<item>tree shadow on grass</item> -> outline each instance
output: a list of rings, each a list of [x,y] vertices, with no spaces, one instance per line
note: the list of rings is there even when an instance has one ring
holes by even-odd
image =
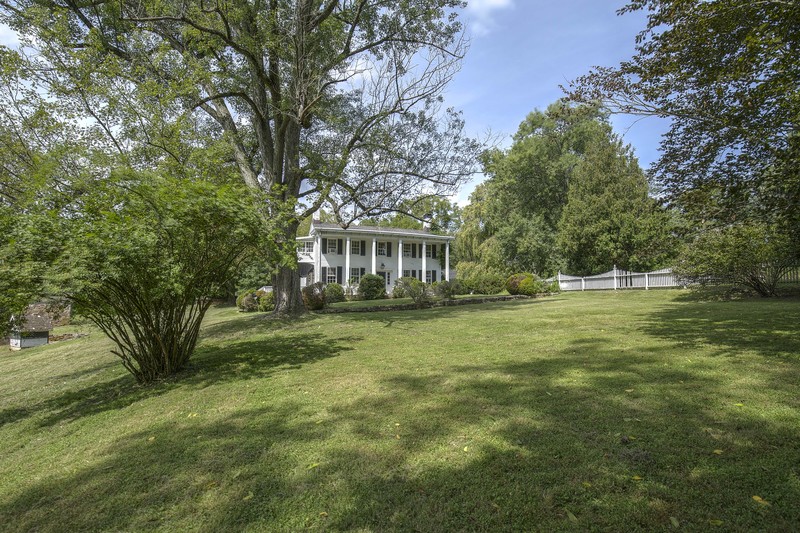
[[[766,419],[756,411],[741,411],[727,395],[725,379],[663,364],[674,348],[655,345],[638,353],[622,353],[607,344],[582,342],[570,347],[557,356],[517,363],[465,366],[447,373],[424,376],[398,376],[387,378],[387,395],[359,401],[336,413],[336,422],[355,421],[354,429],[363,439],[387,438],[388,422],[399,420],[397,447],[403,450],[404,463],[372,458],[376,471],[365,479],[353,476],[345,492],[358,498],[345,512],[332,517],[334,530],[463,530],[486,531],[554,530],[649,530],[670,528],[672,515],[690,529],[705,529],[711,520],[722,518],[730,529],[782,531],[800,523],[798,468],[800,450],[792,423]],[[333,471],[365,462],[356,449],[343,452]],[[752,501],[751,495],[769,493],[775,507],[765,511]],[[475,431],[477,426],[492,427],[488,437]],[[792,384],[783,382],[782,393],[791,393]],[[763,384],[771,383],[775,376],[767,372]],[[436,460],[429,459],[430,449],[436,449]],[[711,452],[718,448],[724,449],[724,457]],[[427,401],[445,395],[448,401]],[[573,524],[567,510],[578,515]],[[427,460],[432,467],[416,467]]]
[[[22,407],[16,406],[0,411],[0,426],[36,416],[40,426],[50,426],[89,415],[123,408],[145,399],[159,396],[177,388],[201,388],[234,380],[238,381],[268,377],[276,372],[291,369],[298,369],[307,364],[333,357],[352,349],[352,344],[361,339],[354,337],[327,337],[295,333],[275,335],[261,340],[252,340],[227,342],[223,341],[202,345],[196,351],[186,368],[171,378],[146,386],[138,385],[131,375],[126,374],[116,378],[67,391],[34,404]]]
[[[178,521],[184,530],[223,531],[238,530],[245,526],[259,509],[270,508],[280,509],[284,495],[295,490],[294,472],[298,465],[278,451],[286,440],[298,443],[324,439],[326,430],[316,425],[290,423],[300,406],[285,402],[280,408],[270,407],[244,410],[222,420],[176,419],[174,423],[154,424],[149,430],[126,435],[109,443],[108,447],[97,451],[89,466],[84,466],[65,475],[50,477],[18,495],[12,502],[0,502],[0,520],[6,531],[82,531],[125,530],[130,531],[159,529],[165,519]],[[269,473],[258,466],[270,464]]]
[[[273,406],[243,408],[221,419],[185,418],[113,439],[87,466],[40,480],[0,504],[0,521],[19,531],[182,529],[295,531],[299,529],[381,531],[657,530],[670,528],[670,517],[678,517],[683,528],[702,531],[719,518],[729,530],[792,530],[800,521],[796,427],[735,406],[729,401],[710,403],[726,394],[726,378],[668,364],[676,348],[655,342],[628,353],[600,339],[579,339],[558,352],[526,360],[452,366],[424,374],[398,372],[385,376],[375,392],[327,406],[324,421],[314,408],[286,397]],[[253,349],[241,347],[241,362],[250,365]],[[759,493],[772,503],[761,507],[750,498]],[[781,371],[767,369],[761,379],[768,381]],[[791,392],[792,383],[779,384],[781,393]]]
[[[744,350],[749,350],[767,357],[778,357],[798,360],[800,356],[800,300],[762,299],[748,299],[724,301],[690,300],[665,306],[647,317],[640,329],[643,333],[673,342],[683,347],[702,346],[711,346],[716,355],[729,356],[739,355]]]

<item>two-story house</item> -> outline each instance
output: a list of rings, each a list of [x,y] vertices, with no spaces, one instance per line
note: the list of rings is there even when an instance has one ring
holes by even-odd
[[[387,293],[391,293],[397,279],[401,277],[413,277],[427,283],[450,279],[449,265],[451,236],[433,234],[425,230],[410,230],[369,226],[352,226],[345,229],[336,224],[313,221],[309,236],[298,237],[300,271],[305,285],[318,281],[325,283],[338,283],[344,286],[357,286],[362,276],[370,273],[382,276],[385,280]]]

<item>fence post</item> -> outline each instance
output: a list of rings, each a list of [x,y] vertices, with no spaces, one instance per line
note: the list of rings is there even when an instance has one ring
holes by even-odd
[[[615,264],[613,267],[613,275],[614,287],[613,285],[614,290],[617,290],[618,286],[617,279],[617,268]]]
[[[585,277],[581,277],[581,291],[585,291]]]
[[[561,274],[560,269],[557,274],[557,279],[559,287],[559,290],[564,290],[562,289],[561,288]]]
[[[645,289],[648,290],[649,290],[649,273],[645,273]]]

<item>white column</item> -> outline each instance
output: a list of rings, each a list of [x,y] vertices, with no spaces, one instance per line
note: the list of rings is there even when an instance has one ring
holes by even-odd
[[[426,283],[427,276],[426,278],[427,272],[427,244],[425,240],[423,240],[422,243],[422,281]]]
[[[446,275],[445,273],[446,279],[445,277],[446,281],[450,281],[450,242],[448,241],[446,242],[445,257],[445,267]]]
[[[315,236],[314,255],[314,282],[319,282],[321,275],[321,257],[322,253],[321,246],[322,242],[320,233]]]
[[[396,277],[398,279],[403,276],[403,243],[402,239],[398,239],[398,248],[397,252],[398,256],[398,271]]]
[[[372,253],[371,274],[375,275],[377,272],[376,266],[377,254],[377,240],[374,236],[372,242]]]
[[[351,259],[351,238],[348,236],[346,239],[346,249],[345,256],[346,254],[345,269],[344,276],[342,281],[344,286],[349,286],[350,284],[349,279],[350,281]]]

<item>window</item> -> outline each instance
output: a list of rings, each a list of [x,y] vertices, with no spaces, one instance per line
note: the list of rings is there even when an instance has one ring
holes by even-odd
[[[412,277],[411,270],[403,270],[403,272],[402,276],[405,277]]]
[[[351,254],[356,255],[361,255],[361,241],[357,240],[353,240],[352,242],[351,240]]]
[[[385,242],[378,242],[377,245],[377,255],[380,256],[386,256],[387,254],[387,243]]]
[[[314,251],[314,242],[312,241],[305,241],[303,244],[303,253],[311,255]]]
[[[361,269],[359,268],[351,268],[350,275],[350,283],[356,285],[360,283],[361,275]]]
[[[412,255],[412,244],[410,243],[404,243],[403,246],[403,257],[408,257],[409,259]]]
[[[425,250],[425,256],[426,258],[430,258],[432,257],[432,253],[433,245],[427,244],[426,243]]]
[[[435,281],[433,278],[433,271],[429,270],[427,271],[426,272],[426,282],[427,284],[431,284],[434,280]]]
[[[337,239],[327,239],[327,248],[326,253],[329,254],[336,254],[337,252]]]
[[[326,283],[337,283],[337,272],[336,268],[330,267],[327,270]]]

